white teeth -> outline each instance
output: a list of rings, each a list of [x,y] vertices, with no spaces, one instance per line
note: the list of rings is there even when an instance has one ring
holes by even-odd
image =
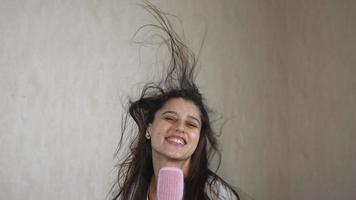
[[[184,141],[185,140],[181,139],[175,137],[171,137],[167,139],[170,141],[178,144],[184,145]]]

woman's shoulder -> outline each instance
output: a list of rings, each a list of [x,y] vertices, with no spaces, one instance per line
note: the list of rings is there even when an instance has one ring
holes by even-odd
[[[225,183],[224,182],[221,178],[217,177],[216,178],[210,177],[207,182],[206,185],[206,191],[209,196],[211,199],[226,200],[238,200],[238,198],[235,194],[233,190]]]
[[[220,177],[216,178],[212,178],[211,176],[208,180],[206,187],[206,191],[207,193],[211,199],[224,200],[254,200],[251,196],[237,188],[233,190],[228,184],[226,184],[224,180],[223,181]]]

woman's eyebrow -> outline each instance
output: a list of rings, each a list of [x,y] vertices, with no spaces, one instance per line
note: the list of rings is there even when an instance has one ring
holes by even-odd
[[[169,110],[164,112],[160,115],[170,114],[177,115],[178,115],[177,112]],[[197,117],[190,115],[187,117],[195,121],[196,121],[200,124],[201,123],[199,119]]]
[[[176,115],[178,114],[174,111],[169,111],[171,110],[167,111],[166,111],[162,113],[162,115],[167,114],[172,114]]]

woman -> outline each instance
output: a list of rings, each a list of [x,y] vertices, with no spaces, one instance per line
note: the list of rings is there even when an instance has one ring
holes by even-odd
[[[194,70],[196,66],[196,61],[192,52],[187,48],[173,29],[166,15],[150,3],[146,3],[145,7],[158,21],[159,25],[147,25],[143,28],[151,27],[163,32],[162,36],[169,49],[171,58],[165,78],[161,81],[146,84],[139,99],[130,102],[128,113],[137,126],[137,130],[129,134],[135,134],[131,143],[128,156],[118,165],[118,179],[114,187],[114,199],[132,199],[136,200],[151,199],[156,199],[156,190],[158,171],[163,167],[176,167],[182,169],[184,176],[184,200],[225,199],[239,199],[238,195],[235,190],[215,173],[208,168],[210,158],[217,150],[216,136],[211,127],[207,107],[201,94],[194,81]],[[126,131],[128,115],[124,118],[123,129],[119,147],[122,147],[123,137]]]

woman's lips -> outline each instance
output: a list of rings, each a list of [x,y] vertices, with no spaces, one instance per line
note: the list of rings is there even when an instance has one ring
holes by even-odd
[[[165,138],[168,143],[179,146],[183,146],[187,143],[186,142],[182,137],[176,136],[170,136]]]

